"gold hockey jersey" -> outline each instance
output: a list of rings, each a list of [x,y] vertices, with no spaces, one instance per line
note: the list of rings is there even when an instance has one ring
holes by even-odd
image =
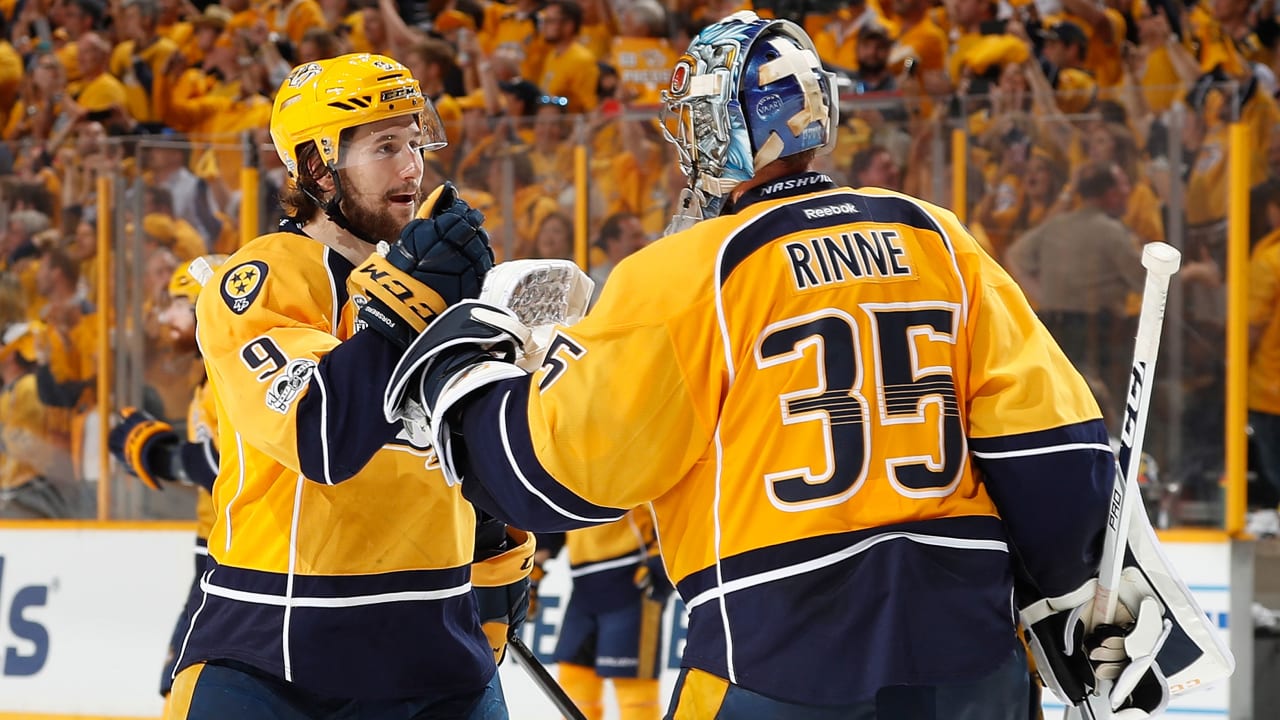
[[[197,333],[217,407],[220,465],[213,493],[217,516],[209,537],[209,561],[202,582],[204,601],[194,617],[178,669],[208,659],[243,661],[325,696],[360,698],[423,697],[479,690],[495,672],[494,659],[478,619],[470,584],[476,519],[472,507],[432,469],[423,470],[429,451],[383,419],[379,398],[401,351],[375,332],[357,332],[355,315],[363,297],[355,293],[350,262],[295,227],[251,241],[220,268],[197,300]]]
[[[616,520],[629,508],[652,502],[665,564],[691,614],[683,662],[770,697],[820,706],[860,702],[886,685],[944,683],[981,677],[1007,658],[1016,645],[1011,598],[1014,570],[1041,593],[1066,593],[1094,575],[1114,463],[1099,411],[1087,387],[1036,318],[1018,287],[947,210],[888,191],[840,189],[818,172],[780,178],[746,192],[733,211],[658,241],[618,264],[592,313],[553,336],[544,366],[530,376],[496,382],[469,398],[462,416],[464,493],[477,505],[517,526],[545,532]]]

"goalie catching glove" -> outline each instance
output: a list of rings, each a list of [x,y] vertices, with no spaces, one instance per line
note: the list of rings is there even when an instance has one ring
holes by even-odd
[[[384,396],[383,411],[388,422],[411,421],[420,414],[408,405],[420,406],[430,441],[435,449],[448,485],[455,485],[461,481],[451,450],[448,412],[451,407],[471,392],[503,379],[524,376],[525,372],[513,363],[523,355],[523,348],[529,339],[529,331],[510,310],[472,300],[465,300],[445,310],[409,346],[393,371]]]
[[[121,411],[120,420],[110,432],[108,438],[108,447],[115,458],[122,463],[128,472],[136,476],[150,489],[161,490],[161,481],[173,481],[181,478],[180,465],[175,469],[175,463],[180,463],[175,453],[181,441],[169,423],[157,419],[144,411],[130,407]]]
[[[446,182],[434,191],[425,204],[427,217],[413,220],[406,225],[394,245],[379,244],[379,250],[354,272],[355,283],[364,291],[368,299],[360,309],[359,319],[401,347],[407,347],[438,313],[462,299],[478,297],[485,275],[493,266],[493,256],[488,236],[482,225],[485,217],[459,197],[455,186]]]
[[[1158,715],[1167,707],[1170,697],[1168,683],[1156,659],[1172,631],[1174,622],[1165,616],[1163,607],[1156,597],[1135,592],[1123,593],[1113,623],[1097,626],[1091,631],[1097,580],[1093,579],[1067,595],[1039,600],[1021,610],[1022,621],[1030,631],[1029,643],[1042,681],[1061,699],[1072,704],[1079,704],[1107,681],[1111,684],[1104,700],[1116,720],[1141,720]]]

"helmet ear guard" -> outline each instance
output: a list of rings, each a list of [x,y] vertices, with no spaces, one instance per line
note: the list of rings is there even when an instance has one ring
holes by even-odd
[[[697,203],[684,202],[684,216],[693,204],[701,205],[704,218],[717,214],[727,194],[770,162],[811,150],[823,154],[833,150],[838,122],[835,75],[824,70],[811,40],[799,26],[787,20],[764,20],[745,10],[703,29],[674,67],[669,89],[662,92],[662,128],[665,138],[676,146],[682,168]]]

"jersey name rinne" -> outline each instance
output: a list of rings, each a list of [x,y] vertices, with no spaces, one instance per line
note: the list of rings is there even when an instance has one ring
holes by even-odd
[[[845,281],[849,279],[910,277],[915,273],[906,261],[904,248],[900,245],[900,234],[891,228],[839,233],[838,238],[826,236],[784,243],[783,248],[790,263],[796,288],[800,290]]]

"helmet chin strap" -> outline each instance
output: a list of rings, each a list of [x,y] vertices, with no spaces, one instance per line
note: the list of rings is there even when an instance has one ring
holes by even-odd
[[[363,242],[376,246],[379,241],[356,229],[340,208],[340,203],[344,196],[342,181],[336,167],[331,165],[327,168],[334,183],[334,195],[327,201],[323,200],[305,186],[299,186],[308,197],[319,206],[329,219],[337,226]]]

